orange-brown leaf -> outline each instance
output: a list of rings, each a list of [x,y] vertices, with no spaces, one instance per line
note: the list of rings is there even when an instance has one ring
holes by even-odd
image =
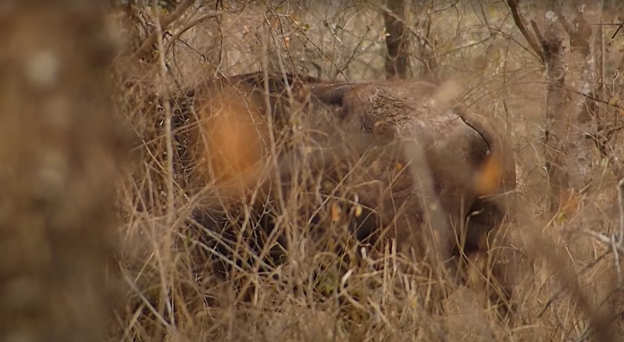
[[[339,221],[342,215],[342,210],[338,204],[339,203],[333,202],[331,205],[330,209],[331,217],[332,221],[335,222]]]
[[[363,208],[358,204],[356,204],[355,207],[354,211],[354,215],[356,218],[361,216],[363,212]]]
[[[568,218],[572,216],[578,210],[581,198],[581,194],[577,193],[572,189],[564,189],[560,191],[560,212],[564,214]]]

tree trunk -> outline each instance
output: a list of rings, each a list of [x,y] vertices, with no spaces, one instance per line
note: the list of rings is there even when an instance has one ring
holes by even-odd
[[[567,212],[575,210],[579,197],[577,193],[590,183],[594,156],[591,140],[585,137],[595,132],[595,122],[587,110],[590,92],[594,85],[595,71],[595,60],[593,52],[593,33],[582,13],[578,10],[576,24],[570,23],[557,3],[550,1],[541,3],[544,7],[540,15],[542,23],[538,25],[535,21],[531,21],[532,32],[520,13],[518,0],[507,0],[515,22],[531,47],[546,66],[547,89],[546,100],[546,126],[544,132],[544,155],[550,183],[550,209],[554,212],[561,210]],[[602,3],[592,3],[587,12],[594,17],[601,12]],[[564,35],[562,28],[568,33],[572,54],[566,53],[563,45]],[[580,55],[582,68],[568,68]],[[572,87],[578,95],[574,95],[565,87]]]
[[[600,2],[592,2],[584,12],[574,9],[576,19],[571,23],[567,18],[563,9],[554,8],[550,9],[556,14],[557,22],[551,24],[563,27],[569,37],[570,53],[559,57],[562,61],[555,61],[561,73],[568,71],[565,82],[551,78],[551,72],[557,73],[556,69],[551,71],[550,60],[546,58],[549,81],[553,81],[560,90],[552,90],[562,94],[554,96],[566,96],[556,109],[547,105],[547,131],[550,136],[546,139],[547,159],[550,164],[549,174],[551,178],[552,192],[551,209],[573,210],[579,196],[574,195],[591,183],[594,160],[593,141],[587,137],[596,133],[596,121],[589,109],[592,105],[590,98],[595,89],[596,63],[594,48],[595,32],[587,22],[598,22],[602,7]],[[542,44],[546,57],[553,58],[548,52],[552,39],[558,39],[548,32],[552,29],[548,29]],[[563,86],[571,87],[575,93],[564,90]],[[555,34],[559,37],[564,36],[561,32]],[[549,97],[551,93],[550,88],[553,84],[549,83]]]
[[[571,185],[569,171],[566,161],[567,154],[566,141],[569,125],[569,121],[564,110],[567,102],[565,98],[565,71],[563,39],[553,28],[549,28],[540,43],[544,53],[544,61],[546,68],[547,89],[546,94],[546,126],[544,132],[544,151],[545,165],[548,172],[550,184],[550,210],[557,211],[563,196]]]
[[[0,341],[97,341],[103,339],[111,299],[107,284],[106,261],[115,240],[111,239],[114,227],[112,207],[114,193],[111,187],[118,166],[121,147],[109,110],[108,67],[112,61],[114,49],[107,35],[102,8],[105,2],[94,0],[50,0],[46,1],[18,0],[7,6],[0,6],[0,142],[0,283]]]
[[[387,51],[385,64],[386,78],[390,79],[394,78],[407,79],[409,76],[410,65],[409,60],[409,33],[404,22],[406,8],[404,0],[388,0],[387,3],[388,10],[383,11],[386,29],[386,36],[385,38]]]

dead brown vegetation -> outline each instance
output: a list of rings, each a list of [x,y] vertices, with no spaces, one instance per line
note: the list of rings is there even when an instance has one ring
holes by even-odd
[[[347,252],[340,276],[362,261],[358,245],[345,243],[352,240],[369,245],[368,256],[375,260],[384,253],[387,242],[393,241],[398,252],[421,261],[427,256],[433,272],[444,278],[443,263],[452,264],[451,269],[465,271],[459,259],[487,254],[493,246],[495,234],[507,213],[501,202],[485,201],[481,196],[506,196],[515,189],[515,161],[507,137],[496,130],[492,122],[451,99],[440,102],[442,89],[425,82],[362,82],[357,84],[329,83],[310,78],[288,75],[286,84],[279,74],[270,76],[265,83],[261,72],[209,82],[174,99],[173,107],[198,109],[181,111],[177,115],[191,117],[181,121],[189,128],[187,144],[180,148],[191,150],[185,161],[188,191],[200,205],[194,213],[196,237],[219,255],[212,272],[236,274],[235,268],[257,268],[270,273],[286,261],[286,256],[298,253],[294,246],[312,244],[316,255],[332,245],[337,255]],[[197,248],[194,268],[200,273],[210,272],[210,267],[200,265],[216,259]],[[245,163],[243,168],[231,168],[227,178],[223,178],[225,166],[238,161]],[[508,283],[499,295],[506,302],[512,284]],[[279,219],[289,220],[293,226],[280,225]],[[236,121],[236,131],[231,131],[231,120]],[[297,95],[287,100],[287,91]]]
[[[404,84],[375,81],[384,77],[386,33],[382,5],[366,3],[240,3],[215,2],[198,8],[186,0],[177,9],[156,16],[140,7],[127,9],[138,21],[134,47],[119,66],[129,87],[122,109],[144,143],[136,148],[143,153],[124,191],[127,239],[120,269],[133,290],[118,320],[122,340],[362,340],[525,341],[610,340],[622,326],[620,210],[617,199],[617,168],[611,167],[621,149],[616,133],[600,148],[613,156],[594,160],[578,173],[571,150],[587,145],[563,118],[575,120],[586,102],[597,115],[583,125],[599,117],[604,133],[617,132],[619,98],[605,94],[622,88],[617,76],[607,82],[608,71],[588,82],[600,92],[579,94],[578,69],[572,69],[562,84],[551,71],[557,69],[539,57],[545,47],[524,39],[517,16],[540,23],[544,14],[537,3],[487,2],[464,1],[406,6],[404,15],[398,16],[413,44],[407,57],[414,74],[436,73],[441,89],[411,80]],[[473,238],[482,249],[463,258],[468,286],[453,281],[426,251],[455,245],[453,227],[469,229],[484,225]],[[483,202],[478,195],[499,191],[513,195],[518,212],[513,223],[497,210],[502,195]],[[502,321],[495,300],[496,279],[515,285],[506,304],[516,307]],[[555,167],[573,175],[565,187],[574,188],[575,196],[555,196],[560,205],[550,206],[556,185]],[[414,184],[413,165],[428,165],[440,189]],[[618,36],[599,49],[603,65],[619,61]],[[446,224],[429,224],[431,199],[454,215]],[[425,149],[406,157],[414,135]],[[435,236],[429,232],[448,233],[449,244],[434,245]],[[202,115],[210,118],[208,139],[200,132]],[[387,234],[366,240],[372,230],[390,226]],[[486,212],[466,218],[468,210],[483,204]],[[560,43],[579,45],[576,37],[559,36]],[[500,240],[482,239],[493,225]],[[406,257],[411,248],[426,255],[424,259]],[[309,77],[297,82],[295,74],[314,74],[324,81]],[[409,164],[410,157],[425,158],[429,163]],[[577,179],[592,184],[578,193]],[[603,40],[616,31],[604,24]],[[557,92],[570,106],[557,106]],[[598,131],[589,131],[589,136],[604,142]],[[400,244],[383,244],[394,234]],[[603,12],[600,21],[615,22]],[[427,119],[414,121],[408,112]],[[233,122],[247,122],[239,131]]]

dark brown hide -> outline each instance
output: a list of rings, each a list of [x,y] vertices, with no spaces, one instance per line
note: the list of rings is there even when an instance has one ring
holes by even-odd
[[[357,84],[319,84],[311,86],[313,95],[322,101],[340,108],[339,117],[347,129],[364,132],[373,137],[374,145],[388,151],[381,154],[377,163],[391,165],[397,162],[403,165],[409,164],[409,149],[415,148],[414,143],[423,151],[428,171],[432,177],[435,196],[448,216],[450,226],[459,229],[464,218],[471,212],[478,210],[482,214],[471,216],[466,239],[468,248],[483,247],[483,241],[487,233],[496,228],[503,220],[505,212],[500,203],[480,198],[481,195],[492,195],[510,191],[515,188],[515,160],[509,141],[490,119],[472,112],[457,102],[441,103],[435,99],[440,87],[425,82],[411,81],[369,82]],[[388,208],[400,207],[403,202],[411,203],[406,210],[407,218],[402,221],[403,226],[396,225],[393,233],[399,242],[415,244],[420,239],[421,229],[414,229],[413,219],[420,214],[416,208],[422,199],[421,190],[412,174],[406,173],[394,182],[393,188],[400,191],[393,191],[389,197],[384,198]],[[476,181],[481,175],[482,169],[488,162],[499,163],[499,174],[490,176],[501,178],[495,180],[497,186],[486,193],[480,190]],[[398,214],[393,208],[390,212],[380,211],[385,224]],[[433,230],[444,229],[435,226]]]

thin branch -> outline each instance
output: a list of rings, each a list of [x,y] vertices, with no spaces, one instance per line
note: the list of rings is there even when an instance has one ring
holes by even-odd
[[[173,191],[174,187],[174,180],[173,153],[172,118],[172,113],[169,99],[170,99],[169,91],[167,81],[167,72],[168,72],[165,60],[165,54],[163,49],[162,32],[162,26],[158,19],[156,22],[156,34],[159,52],[159,65],[161,89],[163,100],[163,107],[165,115],[165,134],[167,159],[166,163],[167,183],[167,226],[171,225],[174,221],[173,217],[174,211],[174,195]]]
[[[585,94],[575,89],[565,86],[567,87],[563,87],[565,90],[578,95],[581,95],[592,101],[594,101],[607,105],[607,106],[619,109],[624,110],[624,106],[619,105],[616,103],[610,103],[609,101],[597,98],[596,96],[592,96],[591,94]]]
[[[624,26],[624,22],[620,23],[617,29],[613,35],[612,35],[611,39],[614,39],[619,32]]]
[[[610,249],[606,252],[611,252],[614,254],[615,264],[616,269],[618,278],[618,288],[620,288],[622,281],[622,275],[620,265],[620,258],[619,254],[624,252],[624,245],[622,242],[622,233],[624,218],[624,210],[622,206],[622,186],[624,183],[624,179],[618,183],[618,197],[620,206],[620,233],[618,237],[614,236],[608,237],[606,235],[587,229],[583,229],[582,232],[593,237],[597,240],[601,242]]]
[[[605,83],[606,78],[605,77],[606,72],[605,67],[606,50],[605,43],[605,33],[603,23],[603,19],[604,6],[600,13],[600,26],[598,27],[599,43],[600,52],[600,56],[598,60],[599,66],[599,77],[596,94],[600,94],[600,98],[604,99],[607,97]]]
[[[186,11],[194,2],[194,0],[187,0],[181,4],[169,15],[164,17],[158,16],[157,19],[160,23],[160,31],[163,32],[167,30],[171,24],[182,16]],[[154,30],[143,42],[139,48],[132,54],[131,59],[135,60],[143,58],[150,50],[153,44],[157,43],[158,35],[158,30]]]
[[[534,20],[531,20],[530,23],[538,41],[541,42],[545,41],[544,40],[543,36],[537,24]]]
[[[620,264],[620,258],[619,254],[617,250],[617,246],[616,239],[612,239],[612,249],[614,256],[614,262],[616,270],[617,276],[617,288],[621,288],[622,286],[622,274]]]
[[[239,9],[235,11],[214,11],[210,13],[204,15],[192,21],[180,29],[168,42],[164,50],[166,54],[173,45],[183,34],[193,27],[202,23],[210,19],[220,16],[224,14],[232,14],[239,13],[245,10],[248,2],[244,2],[244,5]]]
[[[576,30],[569,20],[568,20],[566,16],[561,13],[557,13],[558,20],[566,32],[570,37],[574,37],[576,34]]]
[[[622,179],[618,184],[618,193],[619,215],[619,233],[618,242],[620,246],[624,246],[624,202],[623,195],[624,183],[624,179]]]
[[[546,311],[563,292],[566,288],[566,285],[561,285],[557,291],[550,297],[544,305],[542,309],[538,314],[537,317],[542,317]],[[579,270],[578,272],[579,274],[588,270],[599,263],[603,259],[612,252],[608,250],[602,254]]]
[[[582,290],[578,277],[578,274],[570,272],[564,258],[557,254],[550,251],[551,245],[534,232],[531,237],[531,242],[536,250],[540,250],[545,252],[546,259],[552,270],[557,270],[556,274],[562,285],[565,285],[571,297],[580,310],[586,314],[589,320],[589,324],[594,330],[597,336],[597,340],[609,342],[614,342],[614,334],[603,313],[594,308],[588,294]],[[581,232],[606,238],[607,242],[610,247],[610,239],[603,235],[583,228]]]
[[[174,181],[173,150],[172,123],[172,114],[169,99],[169,91],[167,81],[167,70],[163,46],[164,46],[162,36],[163,30],[160,16],[156,21],[156,28],[154,32],[157,41],[159,62],[160,79],[160,83],[163,99],[163,104],[165,115],[165,140],[167,157],[166,166],[166,189],[167,193],[166,224],[168,230],[173,226],[175,221],[174,202]],[[170,321],[173,325],[174,320],[173,311],[168,296],[169,291],[167,271],[164,267],[164,261],[160,258],[158,258],[162,283],[161,288],[161,299],[159,302],[159,312],[163,312],[163,306],[166,306]],[[165,260],[169,262],[170,258],[169,252],[171,247],[171,238],[170,234],[166,234],[165,242],[166,244],[163,250]],[[154,0],[154,4],[157,5],[157,0]],[[176,10],[172,15],[178,12]]]
[[[612,238],[609,237],[601,233],[596,232],[588,229],[584,229],[580,231],[594,238],[598,241],[604,244],[608,247],[611,248],[613,247]],[[624,247],[623,245],[618,243],[615,247],[616,247],[616,251],[620,253],[624,253]]]
[[[507,0],[507,3],[510,8],[511,13],[515,23],[533,50],[539,57],[540,61],[545,62],[544,52],[536,42],[535,38],[529,30],[526,25],[520,12],[518,4],[518,0]]]
[[[194,2],[194,0],[187,0],[181,4],[169,15],[165,17],[159,19],[162,28],[168,27],[173,22],[178,19],[185,13],[187,9],[191,7]]]

